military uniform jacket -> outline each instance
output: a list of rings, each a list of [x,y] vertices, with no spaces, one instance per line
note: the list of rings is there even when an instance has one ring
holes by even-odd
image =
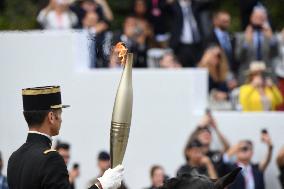
[[[43,135],[33,133],[29,133],[26,142],[18,150],[13,153],[9,159],[8,166],[7,176],[8,180],[9,189],[70,189],[69,178],[67,168],[62,157],[54,150],[50,150],[51,146],[51,142],[49,138]],[[95,185],[89,189],[98,189]]]

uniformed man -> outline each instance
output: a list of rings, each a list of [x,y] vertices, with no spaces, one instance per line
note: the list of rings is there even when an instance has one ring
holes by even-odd
[[[41,87],[22,89],[24,116],[29,128],[27,139],[25,143],[11,155],[8,164],[8,170],[7,174],[8,178],[8,184],[10,189],[69,189],[70,187],[68,173],[66,166],[62,157],[59,153],[51,148],[52,141],[51,137],[59,134],[62,120],[61,116],[62,108],[69,107],[61,104],[61,95],[59,86],[49,86],[45,87]],[[98,178],[96,183],[88,189],[115,189],[119,187],[123,176],[124,168],[120,165],[113,169],[108,169],[102,177]]]

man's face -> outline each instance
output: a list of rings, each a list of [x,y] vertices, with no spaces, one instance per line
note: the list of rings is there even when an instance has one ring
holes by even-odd
[[[105,172],[106,170],[110,168],[110,160],[99,160],[98,162],[98,166],[101,171],[101,172]]]
[[[62,119],[61,117],[62,113],[62,109],[57,109],[59,110],[53,110],[53,111],[49,113],[49,119],[51,126],[50,128],[51,132],[51,136],[55,136],[59,134],[59,131],[61,127]]]
[[[219,14],[216,19],[215,24],[215,26],[220,28],[222,30],[227,31],[229,29],[231,22],[231,18],[229,14],[225,13],[219,13]]]
[[[67,166],[70,159],[70,154],[69,150],[61,148],[57,150],[59,154],[63,157],[65,163]]]
[[[197,137],[197,138],[202,144],[206,146],[211,144],[212,138],[210,131],[204,130],[202,131],[201,131]]]
[[[137,27],[137,20],[133,17],[130,17],[126,18],[126,19],[124,23],[124,33],[126,36],[131,38],[134,35],[136,27]]]
[[[250,162],[252,158],[253,154],[253,149],[252,145],[248,143],[243,141],[242,143],[241,141],[239,148],[237,152],[237,159],[240,161],[245,161]]]
[[[255,25],[256,26],[263,26],[267,20],[267,18],[266,14],[264,10],[254,10],[251,16],[251,24]]]
[[[188,157],[192,162],[199,163],[203,155],[201,147],[193,147],[189,149],[186,151],[187,158]]]
[[[96,13],[94,12],[88,12],[84,19],[83,18],[83,23],[84,27],[91,28],[89,27],[93,27],[97,24],[98,20],[98,17]]]
[[[157,168],[154,172],[152,178],[152,185],[157,188],[162,186],[164,182],[164,179],[165,175],[163,169],[159,168]]]

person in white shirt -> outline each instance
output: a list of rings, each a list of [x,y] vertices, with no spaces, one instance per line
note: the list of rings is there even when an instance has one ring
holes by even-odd
[[[45,29],[70,29],[74,27],[78,21],[77,16],[70,10],[69,9],[69,0],[50,0],[50,1],[47,7],[40,11],[39,16],[38,14],[37,20],[44,30]]]

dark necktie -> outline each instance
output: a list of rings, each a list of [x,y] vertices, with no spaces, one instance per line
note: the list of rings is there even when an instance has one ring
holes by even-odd
[[[192,33],[193,37],[194,44],[195,43],[196,43],[200,41],[200,37],[199,32],[197,25],[196,20],[193,13],[192,8],[192,6],[190,5],[187,10],[188,10],[188,16],[189,20]]]
[[[230,38],[228,33],[227,32],[223,32],[222,35],[222,44],[221,44],[229,61],[230,64],[233,64],[232,57],[232,48]]]
[[[256,59],[258,60],[262,60],[262,54],[261,50],[262,52],[261,43],[261,32],[258,30],[256,31],[257,37],[256,52]]]

